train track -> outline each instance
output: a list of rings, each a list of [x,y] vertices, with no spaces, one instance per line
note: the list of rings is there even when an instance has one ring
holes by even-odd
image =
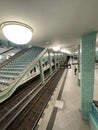
[[[33,82],[33,86],[32,83],[31,83],[28,88],[28,90],[26,86],[26,89],[21,89],[21,91],[20,91],[6,102],[0,106],[0,130],[16,130],[14,129],[21,130],[29,130],[34,129],[42,113],[50,98],[56,86],[58,80],[63,72],[63,70],[59,70],[61,71],[57,72],[58,74],[52,77],[51,80],[50,79],[50,77],[49,75],[46,79],[46,82],[48,82],[46,85],[42,86],[38,79],[37,80]],[[56,81],[55,79],[56,77]],[[47,81],[49,81],[50,80],[50,82]]]
[[[3,119],[6,114],[4,113],[6,113],[10,110],[11,112],[11,108],[12,109],[21,102],[22,102],[23,99],[24,101],[23,96],[25,99],[28,93],[29,96],[29,92],[30,92],[35,89],[36,86],[41,84],[40,79],[39,81],[39,76],[36,76],[36,77],[32,79],[26,83],[20,86],[18,90],[16,90],[14,94],[8,99],[2,103],[0,105],[0,121]],[[45,74],[46,80],[49,76],[49,71],[46,71]],[[27,88],[28,86],[28,90]]]

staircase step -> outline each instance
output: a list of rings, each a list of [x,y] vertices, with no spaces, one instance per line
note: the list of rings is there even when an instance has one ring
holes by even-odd
[[[0,75],[0,78],[3,79],[14,80],[14,76],[8,75]]]
[[[8,65],[4,67],[8,68],[25,68],[27,66],[25,65]]]
[[[2,86],[0,83],[0,90],[1,92],[9,88],[9,86],[7,85],[2,84]]]
[[[16,75],[20,74],[20,71],[0,71],[0,75],[3,75],[1,74],[6,75],[13,75],[11,76]]]
[[[1,68],[1,70],[3,70],[7,71],[5,70],[10,71],[16,71],[14,70],[18,71],[22,71],[24,69],[22,68]]]
[[[29,64],[31,62],[17,62],[13,63],[9,63],[9,65],[13,65],[11,66],[15,65],[18,66],[16,65],[21,65],[22,66],[23,65],[24,66]]]
[[[0,79],[0,84],[3,85],[1,84],[6,85],[8,86],[9,85],[8,80],[4,80]]]

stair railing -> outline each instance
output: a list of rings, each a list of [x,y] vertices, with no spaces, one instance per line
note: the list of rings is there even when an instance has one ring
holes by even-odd
[[[2,102],[6,99],[12,95],[12,94],[17,88],[21,83],[23,80],[25,76],[36,64],[43,56],[43,55],[49,50],[45,49],[37,56],[36,56],[34,60],[20,73],[17,78],[14,79],[16,80],[12,80],[14,81],[9,84],[9,88],[1,93],[0,94],[0,102]]]

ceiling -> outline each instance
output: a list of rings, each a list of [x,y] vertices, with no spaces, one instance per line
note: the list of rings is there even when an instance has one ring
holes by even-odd
[[[76,51],[77,47],[80,42],[80,37],[82,34],[94,31],[98,31],[98,0],[0,0],[0,25],[2,22],[9,21],[17,21],[22,22],[27,24],[33,28],[33,36],[32,41],[28,44],[39,46],[47,47],[58,46],[58,44],[61,48],[65,48],[72,51]],[[0,29],[0,39],[5,39],[5,38]]]

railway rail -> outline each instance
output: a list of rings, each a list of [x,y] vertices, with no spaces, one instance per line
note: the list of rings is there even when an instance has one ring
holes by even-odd
[[[52,95],[55,88],[57,84],[57,82],[61,76],[64,70],[62,69],[60,69],[50,80],[50,76],[48,75],[46,79],[46,83],[43,87],[41,84],[38,79],[36,81],[32,82],[27,86],[15,93],[9,100],[5,102],[0,105],[0,130],[16,130],[14,129],[21,130],[30,130],[34,129],[37,124],[38,120],[39,120],[41,115],[51,96]],[[28,90],[27,88],[28,86]]]

